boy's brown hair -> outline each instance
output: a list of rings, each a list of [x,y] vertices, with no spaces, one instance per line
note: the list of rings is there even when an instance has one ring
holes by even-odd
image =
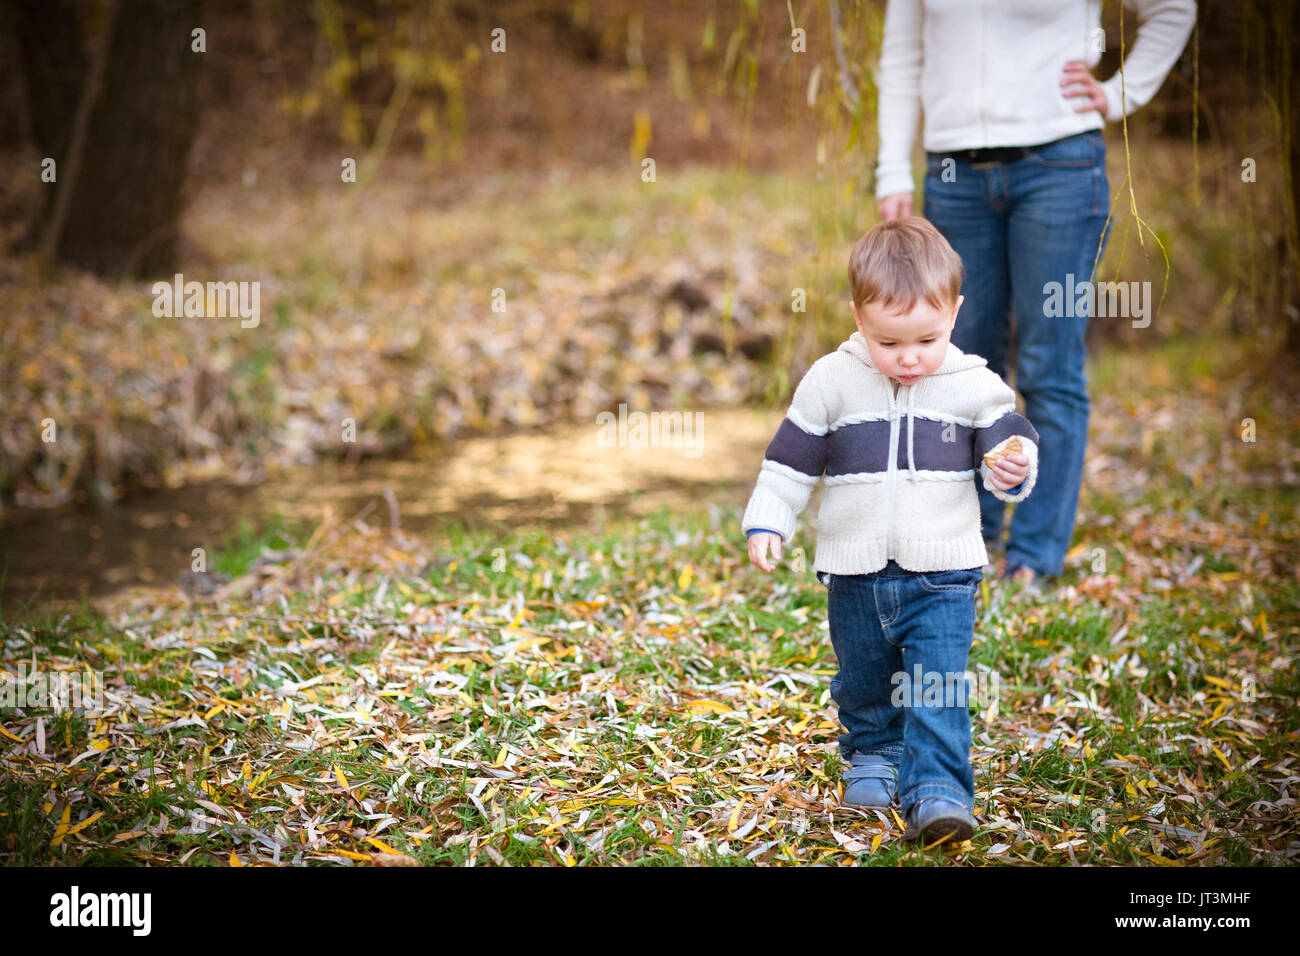
[[[932,308],[941,309],[955,305],[961,288],[963,272],[962,260],[941,233],[926,219],[916,216],[877,224],[857,241],[850,256],[849,277],[853,301],[859,309],[866,303],[877,303],[890,312],[907,311],[922,297]]]

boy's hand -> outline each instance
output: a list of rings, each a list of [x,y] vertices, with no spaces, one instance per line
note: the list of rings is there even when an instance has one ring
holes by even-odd
[[[1013,453],[999,459],[990,469],[991,474],[990,478],[991,484],[999,490],[1006,491],[1016,486],[1028,477],[1030,470],[1030,463],[1028,457],[1022,453]]]
[[[754,565],[767,572],[774,570],[775,565],[769,562],[767,556],[769,545],[775,558],[779,561],[782,551],[782,540],[779,535],[766,532],[759,532],[748,536],[748,548],[750,560]]]

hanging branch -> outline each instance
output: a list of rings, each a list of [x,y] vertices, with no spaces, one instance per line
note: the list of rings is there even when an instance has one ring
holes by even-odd
[[[841,38],[841,24],[838,0],[828,0],[828,4],[831,22],[831,37],[836,58],[839,83],[841,88],[852,104],[855,114],[858,108],[860,99],[859,94],[850,76]]]

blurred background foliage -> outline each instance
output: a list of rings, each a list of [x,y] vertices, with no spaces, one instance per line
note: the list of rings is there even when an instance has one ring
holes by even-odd
[[[850,332],[845,264],[853,239],[876,221],[873,175],[876,148],[875,81],[885,3],[862,0],[608,0],[314,0],[310,2],[161,0],[4,0],[0,7],[0,239],[9,251],[0,280],[7,297],[0,393],[10,413],[0,435],[0,499],[29,504],[226,473],[255,478],[264,468],[331,455],[380,454],[462,434],[588,417],[616,404],[783,402],[809,363]],[[1094,321],[1090,343],[1130,348],[1176,337],[1227,336],[1252,342],[1251,366],[1289,375],[1300,352],[1296,233],[1295,4],[1203,0],[1195,35],[1152,104],[1107,131],[1114,225],[1100,277],[1151,282],[1161,310],[1150,328]],[[258,331],[151,317],[148,282],[178,271],[201,278],[261,280],[266,314]],[[1132,45],[1136,15],[1106,0],[1104,78]],[[40,444],[36,423],[48,414],[77,425],[56,448]],[[47,187],[38,177],[44,155],[81,174]],[[362,427],[360,448],[339,449],[338,419],[351,415]],[[510,314],[486,320],[494,287],[510,296]],[[356,161],[357,183],[341,183],[342,160]],[[641,180],[643,158],[656,160],[656,183]],[[1241,181],[1244,158],[1256,160],[1256,182]],[[807,313],[791,312],[795,289],[806,291]],[[205,51],[192,53],[191,29],[205,30]]]

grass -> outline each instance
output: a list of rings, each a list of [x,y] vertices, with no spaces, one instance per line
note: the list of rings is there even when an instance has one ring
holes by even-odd
[[[111,710],[99,716],[0,706],[0,858],[7,864],[369,864],[389,848],[428,865],[721,865],[1282,864],[1294,861],[1297,816],[1288,798],[1297,754],[1297,513],[1295,404],[1253,375],[1252,341],[1207,334],[1133,339],[1133,347],[1100,352],[1092,366],[1093,434],[1075,547],[1053,599],[1036,603],[1004,587],[983,588],[971,664],[1000,676],[997,712],[973,714],[977,837],[944,854],[901,844],[893,815],[840,810],[839,728],[826,687],[836,665],[825,631],[825,592],[808,569],[761,574],[744,561],[735,501],[558,534],[526,530],[501,535],[453,527],[431,542],[330,525],[311,537],[280,520],[239,526],[211,555],[211,569],[239,578],[266,552],[303,547],[262,595],[244,591],[196,606],[158,593],[35,618],[9,607],[0,626],[0,664],[11,674],[33,657],[45,670],[90,668],[102,675]],[[853,210],[785,178],[686,170],[646,191],[613,183],[535,190],[507,224],[491,196],[450,211],[413,214],[406,236],[375,229],[355,241],[324,230],[313,256],[272,230],[222,232],[221,204],[198,204],[197,225],[233,261],[259,262],[286,281],[271,325],[297,350],[296,326],[325,342],[363,313],[425,327],[424,303],[393,307],[395,277],[430,295],[453,277],[484,302],[494,264],[511,264],[511,299],[554,291],[529,265],[552,255],[573,274],[573,297],[612,267],[635,284],[707,234],[707,245],[734,252],[737,223],[767,256],[763,281],[783,300],[801,282],[834,300],[843,269],[826,236],[850,230]],[[275,350],[236,340],[229,389],[271,412],[276,403]],[[348,397],[389,423],[419,421],[393,404],[427,388]],[[1170,290],[1169,313],[1190,314],[1191,286]],[[621,267],[596,257],[613,244],[629,254]],[[284,204],[315,222],[309,202]],[[1258,438],[1242,441],[1244,419],[1251,419]]]
[[[675,512],[560,536],[524,531],[500,539],[459,530],[435,548],[444,563],[431,562],[407,541],[357,533],[327,534],[299,571],[307,585],[256,605],[236,601],[201,618],[178,606],[130,607],[5,627],[5,665],[34,652],[48,663],[97,667],[125,703],[108,719],[4,710],[0,850],[7,864],[357,864],[392,849],[426,865],[894,865],[1283,863],[1297,822],[1283,798],[1295,756],[1297,683],[1291,662],[1300,587],[1279,573],[1248,576],[1210,561],[1210,551],[1170,542],[1109,575],[1076,558],[1055,601],[1033,604],[999,589],[984,591],[972,663],[1001,675],[998,712],[973,716],[979,834],[947,855],[902,844],[891,815],[840,810],[837,728],[825,683],[836,664],[824,632],[824,594],[811,574],[782,570],[769,578],[744,565],[730,510]],[[1164,590],[1150,585],[1161,561],[1204,559],[1193,576]],[[1089,514],[1125,513],[1103,490],[1092,492]],[[37,716],[44,722],[45,756],[29,751]],[[237,568],[253,550],[248,537],[225,557]],[[246,620],[226,614],[253,613],[299,623]]]
[[[301,528],[295,526],[281,514],[275,513],[265,520],[256,523],[246,518],[240,518],[236,523],[234,530],[227,534],[211,557],[211,571],[232,576],[242,575],[251,570],[259,557],[266,551],[283,551],[302,544],[308,536]]]

